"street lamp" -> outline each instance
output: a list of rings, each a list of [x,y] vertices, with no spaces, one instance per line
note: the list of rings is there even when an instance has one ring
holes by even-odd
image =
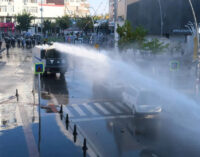
[[[93,25],[93,31],[95,34],[95,30],[94,19],[91,14],[91,17]],[[92,7],[88,7],[92,9],[93,9],[94,13],[95,16],[96,12],[94,8]]]
[[[197,19],[194,9],[193,5],[191,1],[192,0],[188,0],[191,8],[195,24],[196,32],[196,40],[193,40],[197,43],[194,43],[194,46],[196,46],[196,52],[194,52],[195,54],[195,58],[194,58],[195,60],[197,56],[196,74],[196,85],[195,87],[196,91],[196,95],[200,94],[199,93],[200,77],[200,60],[199,45],[199,31],[198,26]]]
[[[43,6],[42,0],[41,1],[41,9],[40,7],[41,15],[41,34],[43,38],[43,9],[42,4]]]
[[[163,34],[163,21],[162,12],[162,8],[160,0],[158,0],[160,10],[160,14],[161,26],[161,37]]]
[[[117,41],[118,42],[117,26],[118,22],[118,14],[117,16],[118,12],[118,0],[114,0],[114,35],[115,47],[117,50],[118,45]]]
[[[199,31],[198,26],[197,19],[194,9],[193,5],[191,1],[192,0],[188,0],[191,8],[194,20],[195,24],[196,31],[197,45],[197,50],[196,55],[197,53],[199,60],[200,58],[200,54],[198,53],[199,43]]]

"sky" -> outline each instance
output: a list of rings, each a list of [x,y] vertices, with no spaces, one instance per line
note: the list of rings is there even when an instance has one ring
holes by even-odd
[[[94,15],[94,10],[96,11],[96,15],[99,15],[108,13],[109,4],[109,0],[88,0],[88,2],[89,2],[91,7],[95,9],[91,9],[90,10],[92,15]]]

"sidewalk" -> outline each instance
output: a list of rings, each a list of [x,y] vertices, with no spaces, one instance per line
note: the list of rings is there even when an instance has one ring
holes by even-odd
[[[46,109],[41,109],[41,123],[39,124],[38,110],[37,99],[37,93],[34,99],[32,91],[34,86],[34,82],[37,81],[33,74],[32,70],[32,55],[30,50],[26,49],[15,48],[10,50],[10,55],[8,56],[4,54],[0,60],[6,63],[4,64],[6,65],[0,66],[0,117],[1,126],[0,124],[0,157],[48,157],[55,157],[57,156],[62,157],[67,156],[71,157],[75,156],[80,157],[82,156],[82,149],[78,147],[71,141],[67,138],[61,130],[56,119],[58,115],[57,113],[47,113]],[[16,89],[18,89],[19,97],[19,101],[16,100],[15,93]]]

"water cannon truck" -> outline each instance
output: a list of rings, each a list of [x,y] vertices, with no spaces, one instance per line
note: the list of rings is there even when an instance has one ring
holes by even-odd
[[[59,51],[53,46],[55,45],[44,45],[42,46],[36,46],[33,50],[32,55],[33,53],[33,63],[43,63],[45,68],[44,75],[48,76],[46,75],[49,73],[55,73],[53,74],[60,73],[62,77],[63,76],[67,70],[68,65],[67,62],[67,56],[66,54]]]

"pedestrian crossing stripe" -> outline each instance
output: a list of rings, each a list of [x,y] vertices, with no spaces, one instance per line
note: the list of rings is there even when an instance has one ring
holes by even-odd
[[[70,110],[66,107],[64,107],[64,112],[66,112],[67,113],[69,117],[74,117],[74,116]]]
[[[107,110],[99,103],[94,103],[95,106],[101,111],[105,114],[112,114]]]
[[[81,104],[91,113],[96,116],[101,115],[89,105],[86,103]]]
[[[120,102],[116,102],[117,106],[118,104],[119,106],[120,107],[126,111],[126,112],[130,112],[130,108],[124,104]]]
[[[76,110],[76,112],[78,112],[80,116],[86,116],[86,113],[78,106],[80,105],[75,104],[71,105],[73,106],[74,110]]]
[[[117,113],[122,113],[122,111],[115,107],[114,106],[114,105],[109,102],[105,102],[106,106],[107,105],[113,110]]]
[[[101,116],[106,115],[106,116],[114,114],[130,114],[131,112],[131,110],[123,104],[121,103],[116,103],[106,102],[100,103],[96,102],[91,104],[86,103],[80,104],[74,104],[64,107],[64,112],[68,114],[69,117],[73,117],[72,118],[77,116],[81,117],[94,116]]]

